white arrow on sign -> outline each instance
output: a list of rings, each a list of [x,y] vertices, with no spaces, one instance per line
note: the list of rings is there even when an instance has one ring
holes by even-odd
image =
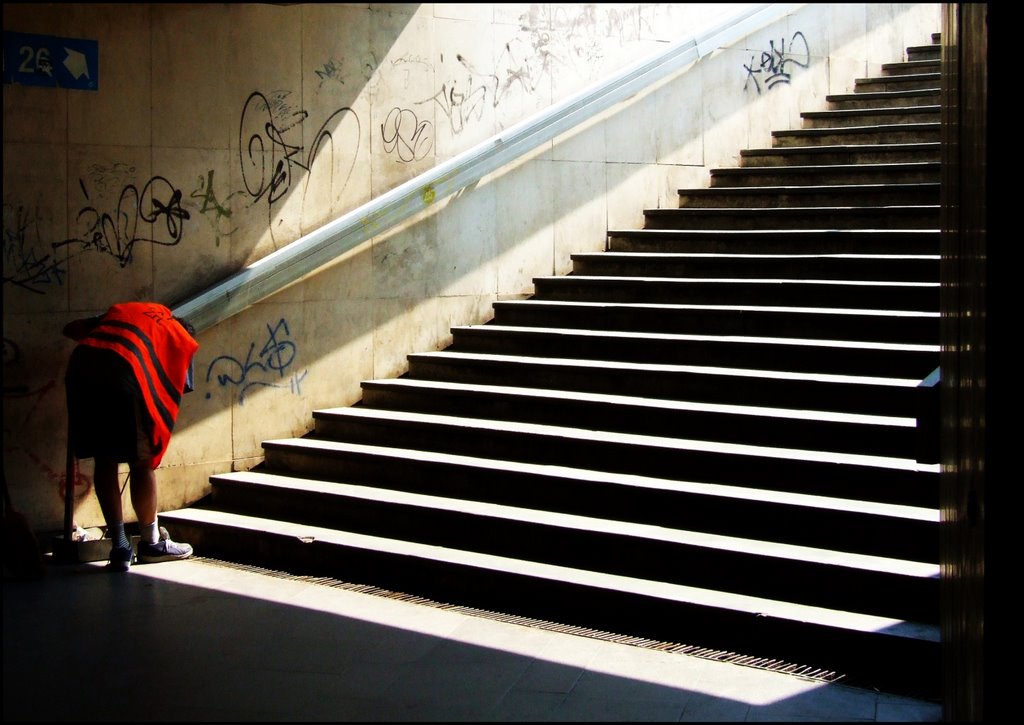
[[[76,80],[84,76],[89,79],[89,74],[87,64],[87,60],[84,54],[78,51],[65,47],[67,55],[63,63],[67,69]]]

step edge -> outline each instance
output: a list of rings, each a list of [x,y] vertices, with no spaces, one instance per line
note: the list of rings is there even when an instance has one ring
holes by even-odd
[[[841,611],[689,587],[550,565],[533,564],[528,566],[522,561],[487,555],[467,556],[466,552],[423,545],[409,545],[391,540],[360,535],[338,536],[333,530],[297,525],[282,525],[276,521],[236,515],[228,516],[212,516],[202,510],[183,510],[160,514],[167,519],[256,530],[284,537],[306,540],[310,537],[315,541],[426,559],[543,579],[556,583],[569,583],[689,604],[730,610],[739,613],[789,620],[801,623],[816,622],[829,627],[868,634],[938,643],[940,639],[938,626],[897,619]]]
[[[527,525],[535,525],[680,545],[744,555],[762,556],[775,560],[799,561],[811,565],[832,566],[871,573],[895,574],[913,579],[938,579],[940,564],[834,550],[772,541],[758,540],[648,524],[515,506],[468,499],[460,499],[408,491],[285,476],[271,479],[269,474],[236,473],[211,478],[258,488],[298,491],[305,493],[411,507],[484,518],[489,518]],[[938,523],[937,512],[930,523]]]

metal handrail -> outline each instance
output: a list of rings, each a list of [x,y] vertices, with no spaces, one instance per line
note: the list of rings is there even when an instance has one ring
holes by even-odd
[[[632,64],[613,75],[507,129],[296,240],[174,307],[174,315],[188,319],[198,332],[207,329],[266,298],[369,239],[469,185],[599,113],[723,45],[739,39],[802,5],[798,4],[757,4]]]

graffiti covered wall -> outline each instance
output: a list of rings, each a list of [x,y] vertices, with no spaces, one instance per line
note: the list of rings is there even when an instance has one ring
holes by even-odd
[[[4,272],[4,467],[14,502],[40,532],[61,528],[67,439],[62,378],[72,343],[60,334],[69,319],[98,314],[116,301],[152,299],[172,306],[341,215],[739,6],[716,4],[84,4],[6,3],[4,114],[3,266]],[[708,185],[708,168],[739,163],[740,149],[770,146],[770,130],[800,125],[800,111],[824,108],[827,94],[844,92],[913,45],[927,43],[940,22],[938,4],[808,5],[607,112],[410,221],[373,239],[315,274],[199,336],[195,392],[186,396],[171,445],[158,474],[162,511],[195,502],[209,490],[209,475],[258,464],[264,439],[305,434],[312,427],[312,410],[358,402],[361,380],[400,375],[409,353],[446,347],[452,326],[487,321],[494,300],[529,296],[535,276],[568,273],[573,252],[603,250],[607,229],[642,226],[644,208],[676,205],[678,188]],[[81,461],[75,475],[76,521],[85,527],[103,524],[91,490],[91,461]],[[60,39],[92,42],[82,54],[60,53]],[[32,37],[51,39],[46,54]]]

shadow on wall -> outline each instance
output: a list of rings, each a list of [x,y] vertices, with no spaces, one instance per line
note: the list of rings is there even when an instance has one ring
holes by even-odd
[[[295,212],[282,210],[322,167],[309,159],[341,156],[344,143],[354,143],[369,159],[369,102],[364,100],[378,60],[388,57],[419,5],[390,6],[370,32],[370,11],[334,5],[61,5],[5,3],[4,28],[57,43],[62,38],[91,38],[100,48],[93,91],[13,84],[4,88],[4,468],[19,508],[42,529],[61,518],[65,446],[63,374],[71,344],[59,332],[70,318],[100,313],[116,300],[155,299],[170,303],[186,292],[209,285],[300,233]],[[344,122],[333,129],[324,117],[315,155],[302,152],[311,145],[311,126],[324,107],[354,111],[335,114],[335,121],[353,117],[359,103],[365,132],[349,140]],[[90,496],[91,474],[87,463],[76,479],[84,520],[101,520]],[[324,207],[316,224],[369,198],[368,173],[365,187]],[[348,12],[360,20],[340,29],[325,18],[328,13]],[[268,140],[263,150],[253,138],[258,133]]]
[[[282,80],[239,69],[236,88],[254,88],[234,107],[211,97],[211,115],[222,123],[181,130],[180,148],[152,148],[154,173],[144,185],[125,185],[113,165],[70,184],[69,227],[80,232],[54,246],[68,254],[61,263],[36,254],[39,228],[25,204],[9,219],[5,181],[5,378],[24,387],[5,399],[5,453],[21,481],[52,480],[53,487],[24,509],[44,527],[60,520],[63,459],[63,395],[60,381],[69,345],[56,334],[72,309],[103,310],[116,297],[155,297],[173,304],[424,170],[492,134],[510,108],[524,117],[550,103],[560,84],[550,73],[554,50],[566,55],[594,38],[576,29],[537,47],[541,18],[527,16],[539,25],[506,26],[511,39],[486,73],[455,47],[436,58],[414,47],[390,54],[405,30],[423,30],[413,10],[407,14],[375,13],[373,48],[364,39],[365,54],[331,53],[329,41],[305,42],[300,69]],[[860,35],[856,23],[845,25],[847,36],[832,33],[812,6],[790,16],[781,37],[778,26],[754,33],[746,44],[701,61],[698,68],[604,114],[601,120],[536,151],[531,162],[520,163],[436,204],[432,210],[348,253],[328,267],[201,336],[196,364],[198,391],[185,400],[167,466],[199,466],[193,480],[205,481],[208,474],[259,462],[262,439],[307,432],[312,409],[355,403],[361,379],[400,375],[409,352],[444,348],[451,340],[450,326],[488,320],[493,299],[531,294],[533,277],[569,272],[571,252],[602,250],[608,227],[641,226],[643,207],[671,203],[675,187],[708,184],[707,165],[717,163],[724,144],[732,155],[799,114],[798,102],[826,95],[816,84],[829,84],[826,42],[841,47]],[[735,81],[736,94],[716,93],[712,112],[679,100],[700,97],[706,84]],[[231,129],[229,146],[208,152],[191,148],[214,125]],[[259,56],[264,44],[232,30],[238,65]],[[74,279],[111,280],[127,271],[132,279],[73,294]],[[188,484],[180,495],[186,503],[202,497],[204,484]],[[88,472],[75,492],[88,519]],[[330,33],[331,25],[306,21],[303,33]],[[357,23],[342,33],[348,41],[367,32]],[[148,286],[131,269],[146,266],[153,276]],[[154,58],[166,38],[154,31]],[[89,196],[89,204],[75,210],[77,194]],[[24,300],[50,296],[49,308]],[[326,12],[295,5],[288,12]],[[375,106],[382,98],[407,100]],[[135,212],[143,224],[127,223]],[[179,177],[196,180],[177,187]]]

